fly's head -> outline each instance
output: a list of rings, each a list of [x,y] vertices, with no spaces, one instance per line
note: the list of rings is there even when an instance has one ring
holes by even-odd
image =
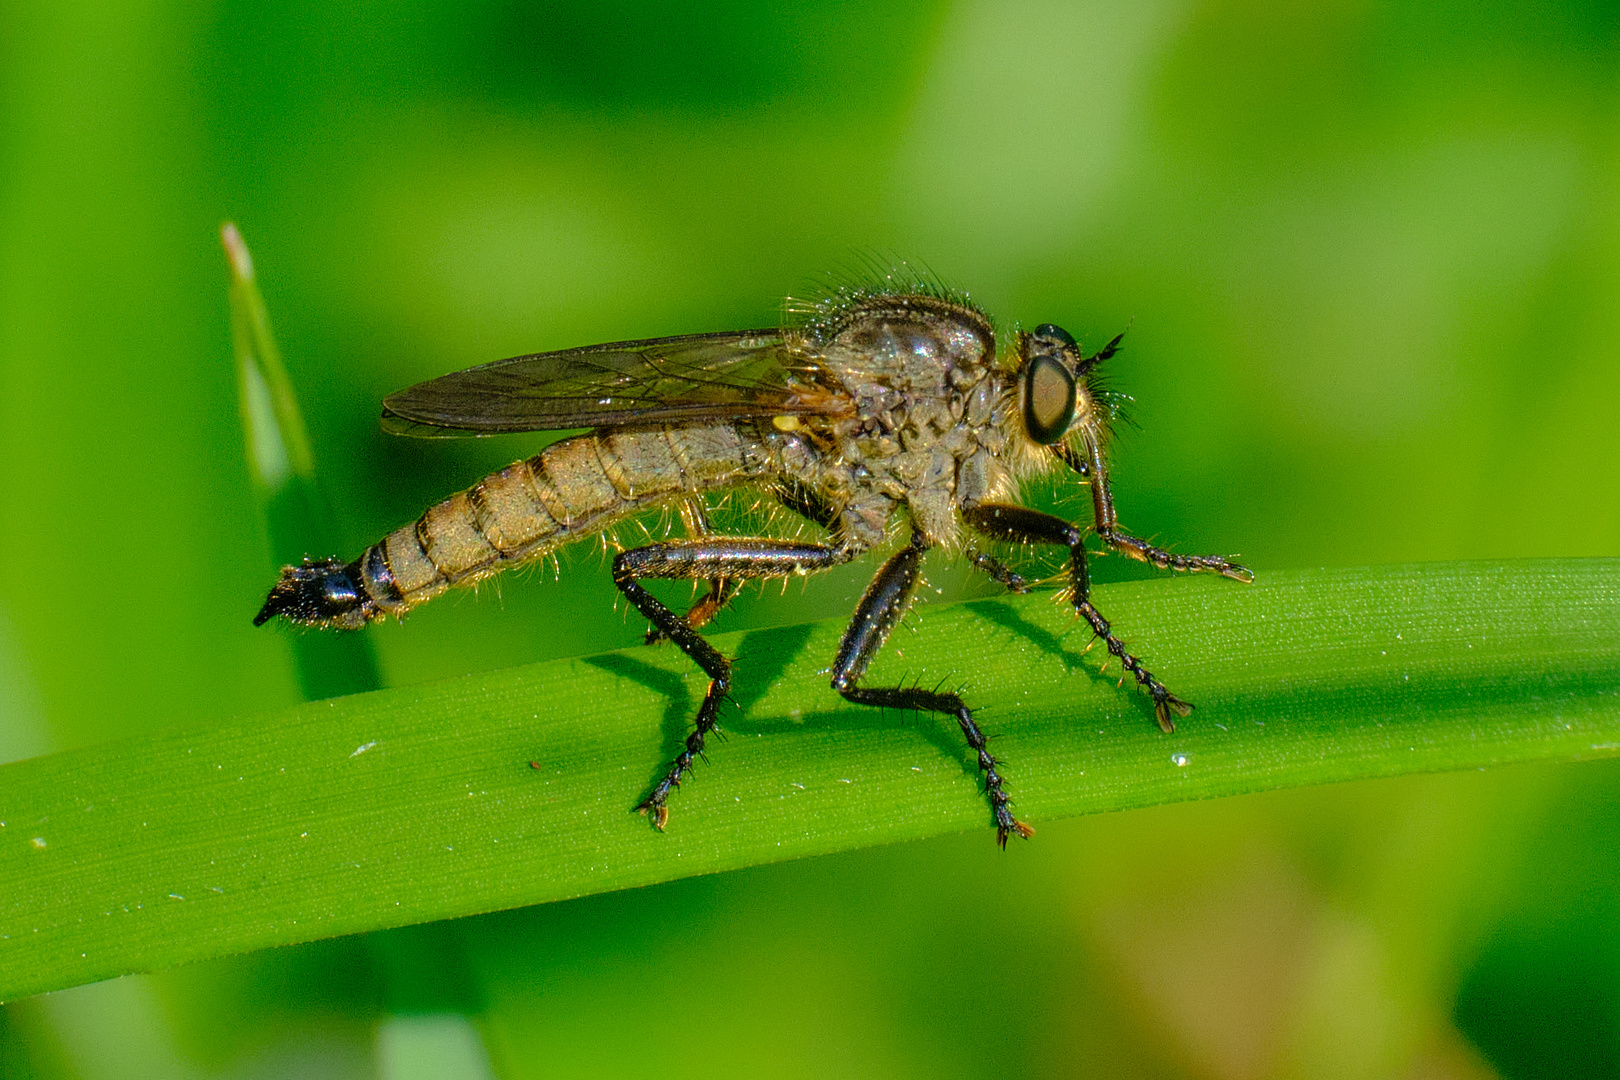
[[[1097,354],[1087,358],[1070,333],[1055,325],[1044,324],[1029,332],[1020,332],[1017,342],[1018,359],[1017,378],[1020,417],[1024,434],[1037,446],[1054,447],[1073,434],[1091,448],[1101,445],[1111,410],[1094,382],[1094,369],[1118,349],[1118,336]]]

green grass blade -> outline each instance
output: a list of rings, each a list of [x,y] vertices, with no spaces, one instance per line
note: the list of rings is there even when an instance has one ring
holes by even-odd
[[[338,548],[334,513],[317,476],[314,456],[295,391],[284,367],[248,246],[234,223],[225,222],[220,233],[230,275],[229,298],[240,410],[246,441],[246,457],[256,503],[268,538],[273,567],[267,567],[266,582],[273,580],[273,568],[302,559],[306,553],[326,554]],[[304,697],[309,700],[374,690],[381,684],[370,639],[362,635],[302,635],[292,640],[294,665]]]
[[[0,766],[0,999],[242,950],[523,905],[787,858],[976,828],[993,844],[990,816],[959,737],[947,720],[849,707],[827,689],[825,671],[842,626],[823,623],[717,636],[716,643],[736,659],[739,706],[712,758],[673,800],[669,832],[659,836],[630,811],[682,738],[704,684],[689,662],[669,647],[644,648],[318,702],[243,721]],[[1063,610],[1041,595],[921,608],[874,667],[871,680],[960,683],[993,734],[1020,814],[1035,823],[1055,817],[1296,785],[1526,761],[1592,759],[1620,754],[1620,559],[1408,566],[1266,574],[1251,588],[1208,578],[1130,583],[1099,589],[1097,599],[1124,636],[1197,711],[1173,736],[1157,732],[1144,696],[1100,675]]]
[[[232,318],[233,346],[237,362],[245,431],[248,439],[248,459],[255,481],[274,492],[287,484],[313,482],[315,467],[308,434],[270,324],[267,306],[259,289],[252,256],[236,224],[225,222],[220,233],[230,275],[229,299]]]

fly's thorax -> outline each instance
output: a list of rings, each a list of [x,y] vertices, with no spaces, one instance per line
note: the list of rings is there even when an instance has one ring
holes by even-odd
[[[931,544],[953,546],[958,538],[962,505],[1013,495],[1019,466],[1009,461],[1008,418],[1015,412],[1008,374],[997,366],[994,331],[982,313],[963,304],[930,296],[872,297],[846,311],[814,344],[824,370],[842,383],[853,405],[852,414],[830,421],[827,442],[814,462],[834,485],[847,492],[846,502],[866,506],[868,518],[875,518],[879,507],[905,505],[915,526]]]
[[[928,296],[873,296],[849,309],[814,346],[827,373],[841,383],[866,434],[877,438],[904,433],[914,438],[931,427],[937,432],[961,416],[965,406],[963,393],[979,383],[995,362],[995,334],[981,312],[960,304]]]
[[[857,299],[818,321],[806,337],[807,347],[830,360],[842,355],[851,370],[865,370],[875,375],[893,374],[912,367],[919,358],[933,358],[946,368],[957,364],[980,365],[994,361],[995,333],[985,314],[963,303],[932,296],[879,294]]]

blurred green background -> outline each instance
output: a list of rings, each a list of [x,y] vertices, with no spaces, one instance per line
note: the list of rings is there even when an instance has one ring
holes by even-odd
[[[236,219],[251,245],[348,555],[445,494],[533,449],[535,440],[385,441],[374,420],[382,395],[434,374],[516,353],[616,339],[775,324],[782,300],[877,258],[921,262],[1010,325],[1057,321],[1093,347],[1130,326],[1112,383],[1138,400],[1116,447],[1116,490],[1126,524],[1184,551],[1240,552],[1255,570],[1409,560],[1620,553],[1620,11],[1613,4],[1200,2],[598,3],[123,3],[0,5],[0,761],[259,710],[297,698],[288,634],[250,627],[277,558],[253,503],[236,404],[218,223]],[[54,1077],[648,1076],[1603,1077],[1620,1074],[1620,770],[1602,764],[1382,781],[1048,824],[1004,856],[979,833],[213,962],[17,1002],[0,1011],[0,1075]],[[391,685],[634,644],[643,630],[617,606],[599,554],[578,550],[552,575],[529,571],[370,632]],[[800,591],[744,599],[723,625],[738,629],[847,613],[868,567]]]

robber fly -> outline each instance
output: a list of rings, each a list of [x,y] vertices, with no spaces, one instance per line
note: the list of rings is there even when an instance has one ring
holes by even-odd
[[[637,808],[664,828],[669,796],[701,755],[731,685],[731,665],[699,632],[746,580],[797,577],[833,568],[885,545],[892,521],[904,519],[910,537],[879,569],[856,607],[831,669],[832,689],[856,704],[936,712],[954,717],[978,760],[1000,843],[1034,831],[1014,816],[997,761],[963,697],[937,689],[863,686],[867,668],[914,598],[923,554],[932,547],[959,554],[1014,593],[1030,589],[1027,578],[975,545],[974,537],[1068,549],[1068,601],[1148,696],[1163,731],[1192,711],[1127,649],[1091,601],[1083,526],[1017,504],[1022,485],[1042,470],[1066,466],[1091,488],[1096,536],[1106,548],[1166,570],[1214,572],[1244,582],[1253,575],[1225,558],[1173,554],[1121,530],[1110,490],[1106,454],[1112,401],[1098,389],[1095,370],[1119,348],[1119,337],[1088,357],[1065,330],[1050,324],[1015,333],[1001,356],[991,321],[963,295],[914,286],[844,291],[810,309],[799,326],[623,342],[515,357],[430,380],[384,399],[383,427],[407,435],[456,435],[587,428],[447,499],[346,563],[334,558],[285,567],[254,624],[279,616],[309,626],[355,629],[554,550],[651,508],[677,505],[694,535],[620,551],[612,561],[613,583],[651,625],[647,640],[669,639],[711,680],[683,748]],[[704,513],[706,492],[741,487],[760,489],[826,533],[820,541],[713,534]],[[649,577],[705,582],[708,590],[683,616],[646,591]]]

